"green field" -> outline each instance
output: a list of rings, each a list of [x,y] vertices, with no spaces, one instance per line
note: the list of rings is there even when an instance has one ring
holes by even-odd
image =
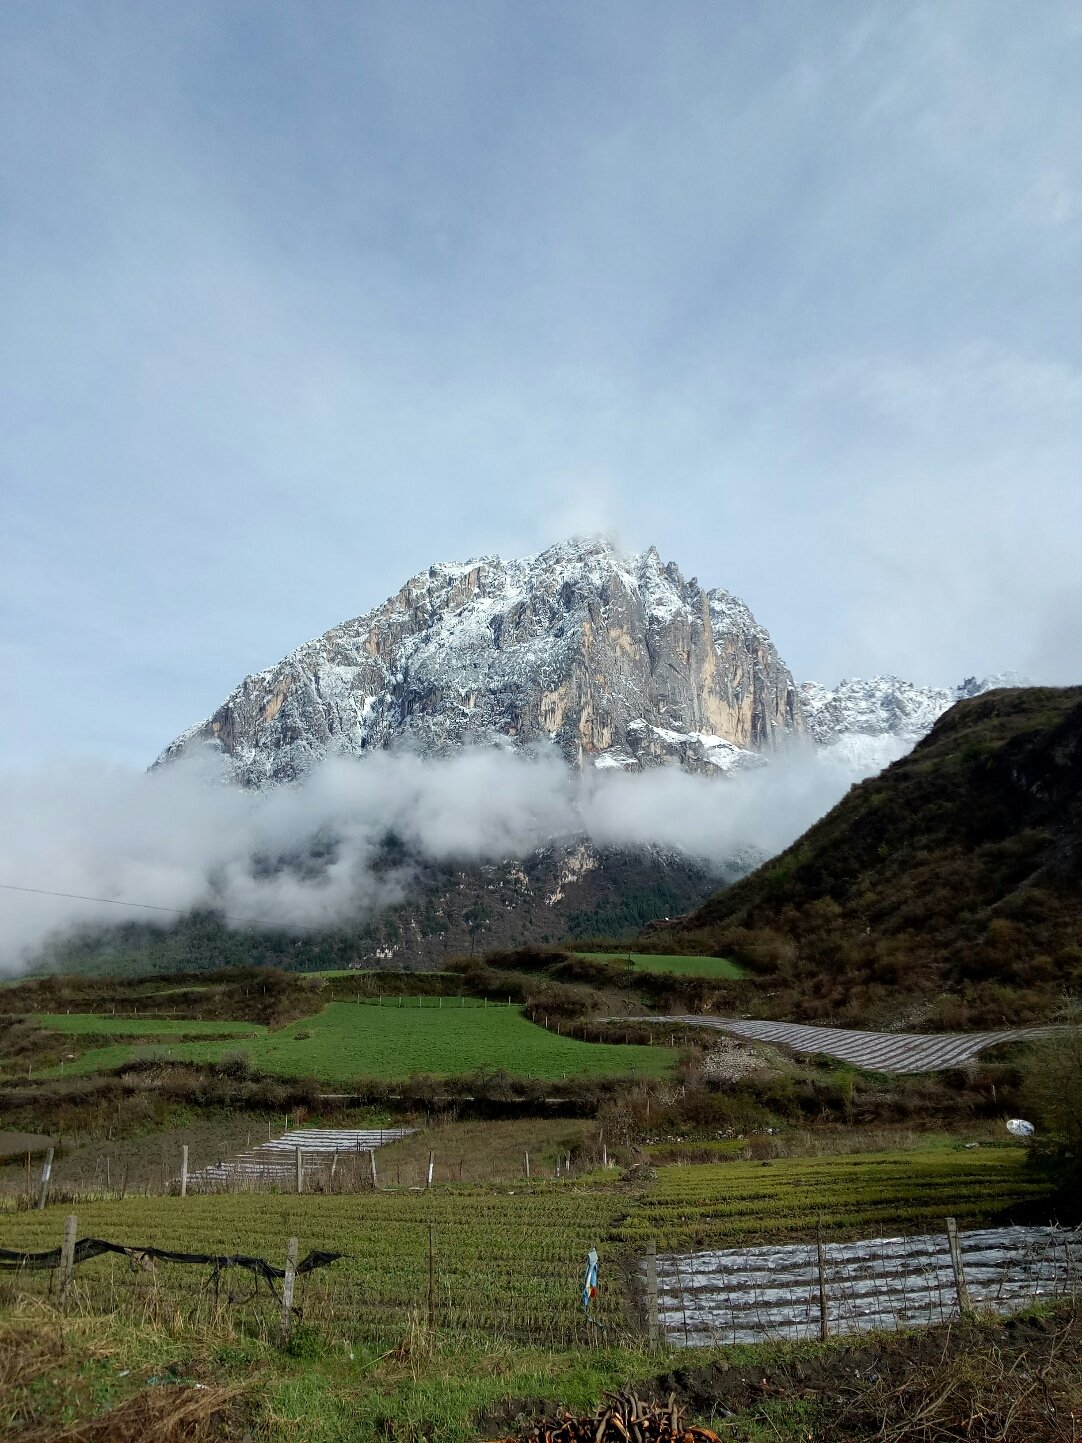
[[[747,1245],[810,1235],[821,1218],[825,1235],[835,1238],[917,1233],[942,1227],[945,1216],[955,1216],[963,1227],[990,1220],[1002,1209],[1043,1195],[1048,1187],[1025,1173],[1026,1152],[1020,1146],[973,1150],[935,1149],[754,1162],[702,1163],[660,1168],[657,1186],[617,1231],[626,1242],[639,1244],[654,1236],[662,1249]]]
[[[430,1192],[405,1188],[345,1195],[233,1194],[72,1203],[4,1214],[4,1246],[40,1251],[58,1246],[68,1212],[77,1212],[79,1236],[211,1254],[248,1254],[282,1264],[287,1237],[298,1237],[300,1255],[322,1248],[346,1254],[332,1266],[298,1278],[299,1327],[289,1351],[274,1347],[279,1302],[245,1276],[224,1274],[220,1290],[209,1283],[209,1268],[160,1262],[150,1270],[107,1256],[78,1267],[63,1331],[41,1305],[52,1280],[46,1272],[15,1274],[3,1310],[13,1329],[56,1332],[60,1343],[33,1400],[25,1390],[15,1400],[59,1434],[61,1424],[115,1405],[140,1387],[160,1394],[162,1381],[248,1382],[265,1409],[257,1436],[317,1443],[360,1443],[373,1438],[460,1443],[505,1435],[482,1417],[491,1407],[596,1406],[605,1391],[714,1357],[666,1348],[647,1354],[628,1281],[646,1239],[656,1236],[660,1246],[751,1242],[805,1235],[819,1209],[828,1237],[858,1230],[864,1236],[941,1229],[947,1212],[972,1225],[1027,1192],[1019,1151],[873,1153],[770,1165],[750,1162],[661,1168],[655,1181],[630,1185],[609,1172],[509,1186],[436,1185]],[[726,1420],[724,1436],[740,1443],[798,1443],[822,1420],[798,1400],[791,1416],[783,1398],[779,1410]],[[587,1325],[579,1301],[588,1249],[598,1250],[600,1290]],[[723,1352],[726,1369],[761,1363],[763,1349],[734,1348]],[[826,1423],[813,1436],[833,1437]]]
[[[515,1332],[516,1320],[540,1334],[576,1331],[580,1264],[590,1246],[598,1247],[605,1267],[654,1237],[661,1249],[774,1241],[804,1235],[821,1215],[825,1234],[869,1236],[941,1228],[948,1212],[965,1225],[986,1220],[1004,1206],[1041,1192],[1022,1176],[1023,1150],[1007,1148],[977,1152],[904,1152],[789,1160],[768,1165],[752,1162],[662,1167],[654,1183],[630,1193],[611,1176],[596,1172],[568,1182],[539,1181],[514,1188],[446,1184],[427,1192],[405,1188],[353,1195],[233,1194],[180,1198],[165,1196],[80,1204],[79,1234],[209,1253],[243,1252],[278,1260],[290,1235],[298,1235],[302,1251],[328,1248],[348,1255],[338,1266],[308,1282],[330,1317],[349,1317],[362,1333],[374,1335],[397,1325],[426,1293],[428,1224],[434,1225],[444,1327],[460,1333]],[[64,1209],[5,1215],[5,1246],[53,1247]],[[80,1272],[129,1272],[126,1262],[101,1259]],[[178,1287],[198,1284],[197,1274],[179,1266],[169,1270]],[[609,1317],[618,1317],[618,1298],[610,1296]]]
[[[209,1038],[221,1036],[257,1036],[267,1030],[258,1024],[242,1021],[203,1021],[147,1016],[124,1017],[89,1013],[71,1013],[67,1014],[38,1014],[35,1019],[41,1026],[53,1031],[75,1035],[156,1036],[204,1036]]]
[[[414,1311],[427,1309],[429,1224],[434,1226],[436,1301],[443,1329],[463,1337],[523,1336],[569,1342],[583,1335],[579,1295],[583,1265],[591,1245],[605,1250],[604,1242],[625,1204],[619,1190],[606,1183],[595,1187],[537,1182],[517,1190],[446,1187],[426,1192],[404,1190],[356,1195],[242,1194],[139,1198],[79,1205],[79,1235],[192,1252],[258,1255],[281,1265],[288,1236],[298,1236],[301,1257],[314,1248],[347,1254],[333,1267],[302,1280],[300,1302],[305,1314],[346,1328],[348,1336],[381,1340],[402,1336]],[[141,1289],[153,1293],[155,1279],[135,1280],[125,1259],[105,1257],[80,1267],[79,1281],[87,1291],[104,1297],[123,1289],[131,1301]],[[55,1246],[62,1210],[55,1209],[5,1217],[5,1246],[41,1250]],[[196,1307],[207,1282],[205,1269],[162,1263],[159,1282],[179,1304]],[[265,1293],[254,1298],[253,1316],[274,1312]],[[615,1321],[621,1304],[611,1288],[607,1315]]]
[[[526,1020],[517,1006],[437,1006],[428,998],[426,1006],[381,1006],[343,1002],[330,1003],[313,1017],[301,1019],[275,1031],[255,1028],[241,1042],[213,1040],[138,1046],[119,1044],[89,1050],[64,1069],[71,1074],[120,1066],[136,1057],[161,1057],[179,1061],[212,1062],[242,1049],[257,1070],[284,1076],[314,1076],[326,1082],[343,1083],[362,1075],[402,1080],[417,1072],[439,1075],[469,1074],[483,1068],[547,1080],[625,1075],[661,1076],[673,1070],[675,1053],[662,1047],[587,1043],[555,1034]],[[233,1024],[158,1023],[155,1019],[105,1019],[85,1013],[60,1017],[68,1032],[104,1030],[103,1021],[131,1022],[138,1035],[187,1033],[217,1026],[223,1030],[238,1031]]]
[[[706,977],[728,980],[739,980],[745,975],[743,969],[729,959],[721,957],[689,956],[676,956],[632,953],[632,970]],[[602,953],[593,952],[575,954],[591,960],[607,962],[627,970],[628,953]]]
[[[243,1253],[280,1261],[289,1235],[298,1236],[301,1253],[320,1248],[346,1253],[341,1263],[304,1281],[304,1316],[349,1329],[349,1335],[378,1342],[399,1336],[413,1310],[427,1308],[429,1224],[433,1227],[435,1290],[441,1328],[465,1338],[512,1337],[569,1342],[581,1335],[580,1274],[589,1247],[598,1248],[605,1282],[601,1316],[614,1328],[634,1325],[633,1310],[615,1272],[621,1258],[637,1258],[651,1237],[661,1250],[752,1244],[806,1236],[821,1216],[825,1235],[872,1237],[940,1230],[948,1213],[965,1226],[990,1220],[1003,1208],[1042,1192],[1024,1176],[1021,1148],[973,1151],[916,1151],[809,1159],[661,1167],[654,1181],[628,1189],[613,1172],[592,1172],[562,1182],[535,1179],[532,1185],[438,1185],[429,1192],[407,1187],[343,1195],[271,1193],[138,1197],[78,1204],[79,1235],[211,1254]],[[44,1250],[57,1244],[68,1204],[4,1215],[5,1246]],[[102,1258],[79,1269],[80,1281],[101,1296],[154,1290],[153,1276],[134,1277],[125,1260]],[[162,1263],[161,1285],[193,1307],[205,1279],[198,1269]]]

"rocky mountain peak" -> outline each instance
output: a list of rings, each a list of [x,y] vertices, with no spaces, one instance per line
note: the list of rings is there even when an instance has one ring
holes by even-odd
[[[299,647],[274,667],[246,678],[210,719],[180,736],[158,760],[173,758],[199,744],[213,745],[228,757],[235,780],[255,786],[298,778],[325,756],[405,745],[436,755],[466,743],[556,744],[572,765],[633,769],[670,762],[712,774],[771,750],[781,736],[802,729],[798,691],[767,634],[742,601],[721,589],[705,591],[653,548],[628,556],[603,537],[564,541],[534,556],[508,562],[497,556],[434,565],[415,576],[382,605]]]

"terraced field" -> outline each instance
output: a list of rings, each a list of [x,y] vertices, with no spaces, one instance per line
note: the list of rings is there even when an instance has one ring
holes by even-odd
[[[947,1214],[970,1226],[991,1221],[1010,1204],[1038,1197],[1040,1189],[1024,1175],[1021,1148],[970,1151],[899,1152],[760,1163],[746,1162],[662,1167],[654,1181],[632,1185],[605,1169],[565,1179],[488,1185],[438,1184],[429,1191],[406,1187],[339,1194],[235,1193],[145,1197],[53,1205],[41,1212],[4,1212],[4,1247],[41,1251],[57,1246],[68,1210],[77,1211],[80,1234],[131,1245],[225,1255],[240,1253],[280,1264],[288,1237],[298,1236],[301,1254],[324,1248],[346,1255],[332,1267],[306,1276],[300,1300],[306,1321],[336,1335],[392,1344],[432,1308],[442,1331],[477,1342],[499,1337],[574,1344],[592,1336],[582,1317],[580,1292],[587,1251],[596,1247],[601,1258],[601,1290],[596,1317],[614,1333],[639,1327],[629,1279],[651,1238],[663,1253],[782,1242],[806,1237],[820,1215],[830,1238],[939,1233]],[[130,1268],[125,1258],[98,1258],[77,1270],[82,1307],[110,1310],[120,1301],[137,1316],[160,1295],[196,1318],[216,1305],[206,1268],[161,1262],[155,1272]],[[273,1328],[277,1310],[265,1291],[251,1295],[248,1279],[226,1278],[253,1328]],[[48,1273],[17,1274],[16,1288],[35,1296],[48,1289]]]
[[[635,1021],[698,1026],[753,1040],[776,1043],[803,1053],[828,1055],[866,1070],[887,1073],[921,1073],[962,1066],[992,1045],[1047,1035],[1050,1027],[1026,1027],[989,1032],[927,1035],[862,1031],[779,1022],[688,1015],[638,1017]]]
[[[821,1218],[825,1236],[840,1238],[923,1232],[953,1216],[962,1224],[986,1223],[1043,1194],[1046,1186],[1025,1173],[1025,1149],[1008,1146],[1000,1148],[887,1152],[817,1158],[789,1158],[767,1162],[687,1164],[660,1168],[656,1184],[616,1230],[620,1239],[640,1247],[652,1236],[666,1252],[716,1245],[756,1244],[812,1236]]]
[[[161,1037],[202,1032],[200,1040],[135,1046],[121,1043],[89,1050],[66,1067],[67,1074],[84,1073],[122,1065],[138,1055],[209,1063],[242,1049],[256,1069],[283,1076],[312,1076],[329,1083],[343,1084],[363,1075],[402,1080],[417,1072],[443,1075],[468,1074],[481,1069],[551,1080],[590,1076],[664,1076],[674,1068],[674,1052],[662,1047],[589,1043],[566,1037],[527,1021],[517,1006],[436,1006],[438,998],[424,998],[424,1005],[397,1006],[350,1002],[331,1003],[315,1015],[274,1031],[255,1027],[242,1040],[216,1040],[211,1028],[234,1030],[234,1024],[162,1023]],[[138,1033],[157,1036],[157,1019],[113,1019],[74,1014],[56,1019],[70,1031],[89,1031],[106,1022],[138,1024]]]
[[[115,1016],[91,1013],[66,1013],[62,1014],[38,1014],[35,1019],[41,1026],[53,1031],[72,1035],[125,1036],[180,1036],[213,1038],[225,1036],[261,1036],[268,1030],[262,1025],[244,1021],[204,1021],[152,1016]]]

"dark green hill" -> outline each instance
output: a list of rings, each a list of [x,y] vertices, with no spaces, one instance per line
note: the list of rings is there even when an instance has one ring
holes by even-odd
[[[860,785],[787,851],[649,942],[656,949],[727,954],[753,968],[767,985],[757,991],[763,1012],[809,1019],[874,1021],[893,1018],[927,1026],[989,1025],[1053,1014],[1064,995],[1082,985],[1082,687],[1002,690],[957,703],[909,755]]]

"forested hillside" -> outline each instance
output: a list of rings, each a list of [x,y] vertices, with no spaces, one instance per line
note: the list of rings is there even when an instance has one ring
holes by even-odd
[[[644,946],[729,954],[770,981],[768,1009],[775,1014],[823,1019],[893,1020],[943,1026],[1007,1022],[1047,1015],[1082,981],[1082,687],[1002,690],[958,703],[940,719],[928,737],[887,771],[860,784],[788,850]]]

